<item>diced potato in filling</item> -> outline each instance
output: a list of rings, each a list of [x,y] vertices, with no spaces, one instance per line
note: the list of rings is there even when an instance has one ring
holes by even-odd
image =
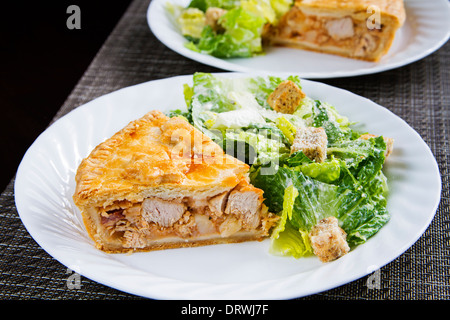
[[[386,159],[393,151],[394,145],[394,138],[384,137],[383,138],[386,144],[386,148],[385,155]],[[368,139],[377,137],[376,135],[372,134],[364,134],[359,137],[361,139],[368,140]]]

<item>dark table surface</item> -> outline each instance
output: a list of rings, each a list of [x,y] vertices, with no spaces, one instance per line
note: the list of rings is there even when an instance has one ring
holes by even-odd
[[[375,289],[368,288],[368,276],[327,291],[301,298],[305,300],[345,299],[386,300],[421,300],[425,299],[446,300],[450,298],[449,201],[449,142],[450,102],[449,96],[450,70],[449,66],[450,48],[448,42],[436,52],[421,60],[400,68],[376,74],[356,77],[317,80],[331,85],[351,91],[384,106],[403,119],[418,132],[431,149],[438,163],[442,179],[441,200],[434,219],[417,242],[396,259],[380,269],[381,284]],[[146,16],[149,1],[134,0],[130,5],[55,116],[48,125],[77,107],[95,98],[121,88],[151,80],[198,72],[220,72],[224,71],[185,58],[167,48],[154,37],[147,25]],[[26,230],[19,217],[14,201],[14,177],[0,195],[0,299],[62,299],[66,300],[81,299],[95,300],[128,299],[142,299],[136,296],[113,289],[81,276],[81,288],[71,288],[67,284],[68,277],[67,268],[53,258],[36,243]]]

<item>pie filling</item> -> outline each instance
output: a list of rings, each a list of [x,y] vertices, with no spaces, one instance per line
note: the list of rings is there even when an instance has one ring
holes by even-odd
[[[296,7],[293,7],[280,21],[276,27],[269,27],[265,36],[266,40],[273,44],[301,44],[307,47],[314,48],[329,48],[334,47],[345,53],[349,53],[353,56],[358,57],[363,57],[375,53],[379,50],[382,39],[381,34],[387,29],[384,25],[376,26],[369,25],[367,19],[358,20],[354,17],[347,16],[343,17],[334,17],[322,15],[318,15],[306,14]]]
[[[123,248],[137,249],[146,247],[157,241],[186,241],[197,239],[227,238],[246,233],[261,237],[268,236],[269,230],[278,218],[268,212],[267,207],[262,203],[263,199],[259,189],[254,188],[250,185],[241,183],[233,189],[207,198],[199,199],[189,197],[167,200],[151,196],[140,203],[127,203],[123,201],[114,205],[114,209],[98,209],[100,219],[97,224],[97,232],[101,233],[103,239],[108,238],[110,243]]]

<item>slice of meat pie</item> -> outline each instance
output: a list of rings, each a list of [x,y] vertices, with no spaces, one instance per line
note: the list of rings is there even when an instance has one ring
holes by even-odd
[[[266,25],[263,37],[268,44],[286,46],[315,51],[340,55],[346,57],[371,61],[377,61],[388,52],[394,39],[396,31],[403,25],[406,16],[402,0],[296,0],[293,6],[280,20],[276,26]]]
[[[181,118],[169,118],[158,111],[153,111],[130,123],[126,127],[98,146],[81,163],[76,174],[76,189],[73,198],[76,205],[80,208],[87,231],[99,249],[112,253],[135,251],[144,251],[256,240],[260,240],[269,235],[269,230],[277,222],[277,216],[269,213],[263,202],[263,191],[248,184],[248,165],[228,155],[214,142]]]

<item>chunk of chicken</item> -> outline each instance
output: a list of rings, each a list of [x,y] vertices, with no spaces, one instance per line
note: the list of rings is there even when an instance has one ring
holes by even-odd
[[[225,210],[225,214],[235,214],[243,223],[243,227],[255,228],[259,225],[260,221],[260,210],[263,198],[262,197],[263,190],[255,188],[247,183],[242,183],[237,186],[230,192]]]
[[[310,160],[318,162],[324,162],[326,158],[327,152],[327,147],[328,141],[327,136],[325,131],[322,127],[318,128],[312,127],[305,128],[297,128],[295,138],[291,147],[291,153],[302,151]]]
[[[228,237],[242,229],[242,225],[241,222],[234,216],[232,215],[227,217],[227,218],[224,222],[223,221],[219,227],[219,231],[221,236],[224,237]]]
[[[123,246],[126,248],[141,248],[145,247],[146,244],[144,240],[138,232],[132,231],[125,231],[123,237]]]
[[[372,52],[376,50],[378,46],[379,41],[379,37],[376,37],[378,36],[367,33],[360,37],[360,38],[358,43],[355,48],[354,55],[358,57],[363,56],[365,56],[368,52]]]
[[[286,80],[279,84],[275,90],[270,94],[267,100],[268,103],[272,109],[278,112],[289,114],[294,113],[301,101],[306,95],[294,82],[290,80]]]
[[[326,28],[328,33],[333,39],[338,41],[344,39],[351,37],[353,37],[355,33],[354,30],[353,21],[350,17],[347,17],[343,18],[330,20],[326,22],[325,27]]]
[[[221,216],[225,210],[228,197],[228,192],[224,192],[220,194],[216,196],[215,196],[208,200],[208,206],[211,212],[217,216]]]
[[[181,218],[186,209],[184,204],[173,201],[169,201],[153,197],[144,200],[142,204],[141,211],[142,217],[148,222],[153,222],[163,227],[170,227]]]
[[[314,251],[314,254],[323,262],[328,262],[339,258],[349,252],[350,248],[346,240],[346,234],[344,230],[338,226],[338,220],[334,217],[331,217],[320,220],[318,224],[313,227],[309,234],[311,245]]]

